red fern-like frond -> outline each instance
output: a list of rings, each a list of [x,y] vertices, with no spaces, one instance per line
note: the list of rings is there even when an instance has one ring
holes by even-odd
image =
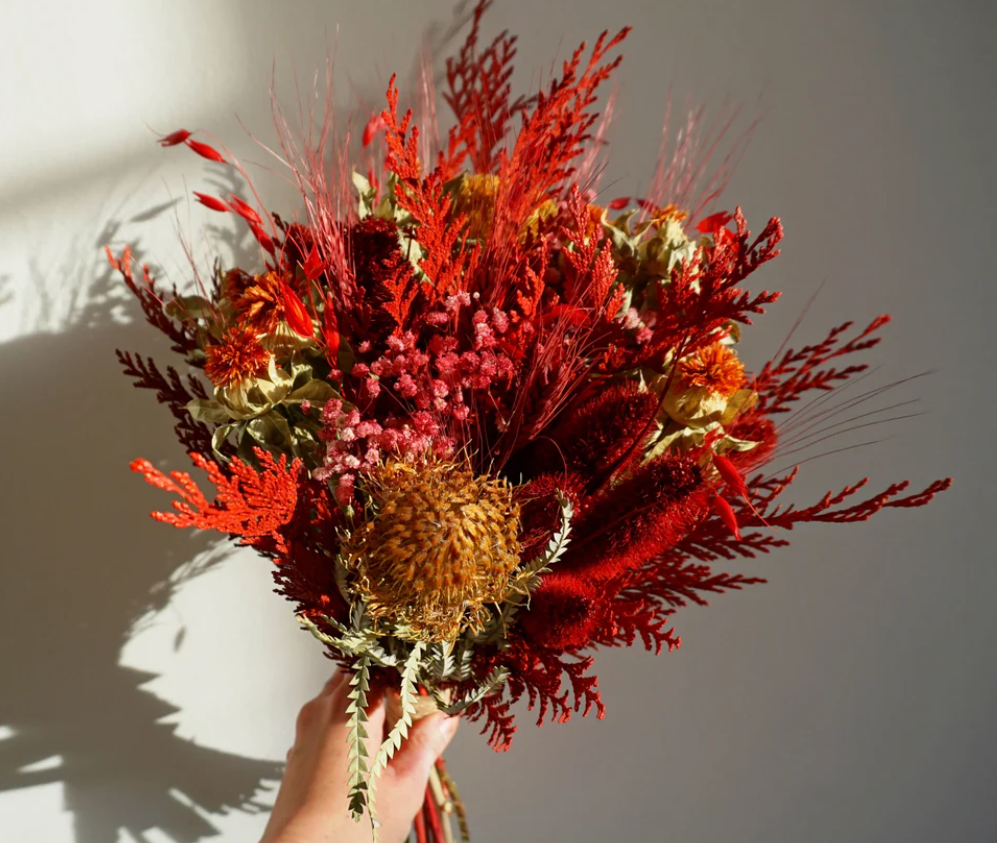
[[[788,412],[790,404],[800,399],[803,394],[815,390],[828,391],[848,379],[867,370],[868,364],[851,364],[838,369],[827,365],[830,361],[875,347],[882,339],[877,332],[892,320],[888,315],[880,315],[863,330],[847,342],[842,337],[853,325],[851,321],[832,329],[822,342],[796,350],[788,348],[777,360],[766,364],[755,380],[753,387],[760,397],[757,412],[769,415]]]
[[[664,649],[670,652],[681,645],[681,639],[669,625],[671,614],[660,602],[642,594],[624,591],[615,597],[609,608],[609,623],[594,636],[593,643],[605,646],[631,646],[639,637],[645,648],[657,655]]]
[[[780,294],[764,291],[756,296],[737,286],[759,267],[779,254],[777,247],[783,233],[779,219],[774,217],[753,241],[739,207],[733,217],[737,230],[736,234],[723,227],[715,235],[714,242],[702,250],[698,260],[686,261],[674,271],[669,282],[658,285],[658,318],[651,339],[632,353],[625,366],[643,365],[662,366],[669,353],[681,347],[683,355],[691,354],[715,340],[717,333],[730,321],[751,324],[750,314],[763,313],[765,306],[777,300]]]
[[[134,387],[154,390],[158,402],[166,404],[177,421],[174,429],[180,442],[187,450],[207,454],[211,453],[212,443],[211,430],[203,423],[195,420],[186,408],[188,404],[194,397],[207,398],[203,384],[195,377],[188,375],[186,388],[177,370],[168,366],[164,376],[152,359],[117,350],[116,353],[126,375],[135,379]]]
[[[595,707],[599,720],[604,717],[605,707],[597,690],[597,678],[587,674],[594,661],[594,657],[585,657],[574,661],[562,654],[532,648],[517,640],[502,656],[502,661],[512,669],[509,684],[511,701],[515,702],[526,695],[529,709],[538,711],[537,726],[542,725],[548,718],[554,722],[564,723],[570,720],[572,713],[581,711],[584,717]],[[568,678],[569,688],[563,691],[564,677]]]
[[[483,722],[481,734],[486,735],[489,745],[497,751],[507,751],[510,747],[517,728],[514,722],[514,715],[509,712],[512,703],[506,697],[506,688],[503,687],[465,709],[464,718],[471,722]]]
[[[172,350],[184,356],[198,347],[196,332],[192,325],[176,322],[164,313],[164,296],[159,290],[147,264],[141,267],[142,284],[134,278],[131,249],[126,246],[120,257],[115,257],[109,247],[104,248],[107,258],[113,269],[121,275],[126,285],[137,298],[147,322],[157,329],[172,341]],[[171,296],[166,297],[171,300],[179,297],[179,292],[174,285]]]
[[[511,252],[526,219],[543,199],[557,190],[573,173],[573,162],[583,151],[599,114],[593,108],[600,87],[618,66],[623,57],[607,60],[607,55],[626,38],[630,28],[625,28],[612,38],[604,31],[594,45],[587,63],[581,62],[587,45],[583,43],[563,65],[561,76],[550,83],[548,90],[537,95],[534,108],[526,114],[511,153],[501,150],[497,166],[500,181],[495,213],[495,230],[489,247],[500,262]]]
[[[234,456],[227,472],[216,462],[196,453],[191,453],[190,457],[195,466],[205,471],[209,480],[217,489],[216,500],[210,503],[187,472],[174,471],[167,476],[145,459],[137,459],[132,464],[132,470],[142,474],[150,484],[178,495],[181,499],[172,503],[176,513],[152,512],[152,518],[179,528],[213,529],[241,539],[240,544],[256,545],[261,540],[272,540],[276,551],[284,554],[288,548],[279,530],[294,517],[298,495],[298,478],[303,464],[297,458],[288,466],[285,454],[275,461],[271,453],[256,448],[255,453],[261,464],[260,471]]]
[[[468,247],[464,215],[455,215],[452,210],[452,198],[443,185],[452,175],[442,163],[427,176],[422,177],[422,165],[418,157],[418,128],[411,125],[411,110],[398,120],[398,91],[393,76],[387,92],[388,107],[383,113],[386,124],[386,140],[388,147],[387,167],[398,176],[397,198],[399,206],[411,215],[418,227],[419,244],[424,254],[419,266],[430,283],[422,285],[428,290],[427,298],[430,305],[447,295],[462,289],[474,272],[480,253],[477,243]]]
[[[952,485],[951,479],[937,480],[918,492],[904,495],[910,481],[892,484],[880,493],[854,503],[846,503],[867,485],[868,477],[837,492],[828,492],[815,504],[800,509],[792,505],[781,507],[776,502],[797,477],[798,467],[788,474],[774,478],[753,477],[748,484],[751,506],[742,500],[734,503],[735,517],[742,528],[768,527],[790,530],[797,524],[810,522],[853,523],[867,520],[885,508],[909,508],[923,506]],[[719,517],[713,515],[700,520],[684,539],[665,555],[662,570],[680,570],[691,560],[710,562],[721,558],[731,560],[740,557],[754,558],[757,554],[788,545],[788,541],[763,533],[742,531],[741,539],[736,539]],[[662,583],[661,577],[656,575],[637,588],[656,591]],[[695,601],[688,592],[671,590],[676,594]]]

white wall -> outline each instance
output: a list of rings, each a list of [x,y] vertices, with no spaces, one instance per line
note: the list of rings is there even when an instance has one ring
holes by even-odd
[[[890,441],[806,465],[796,494],[801,503],[868,473],[877,487],[903,475],[922,483],[952,473],[958,486],[927,510],[888,512],[865,526],[801,529],[792,548],[743,567],[772,581],[677,616],[684,647],[658,659],[638,651],[603,653],[597,661],[608,717],[535,730],[526,715],[511,754],[498,757],[467,727],[448,754],[472,812],[475,840],[870,841],[997,840],[997,684],[992,667],[997,582],[987,521],[992,502],[994,387],[989,338],[995,301],[990,241],[994,223],[992,6],[981,2],[712,0],[689,3],[498,0],[487,30],[510,28],[522,34],[518,79],[524,86],[548,69],[553,51],[627,22],[636,24],[622,71],[614,160],[606,179],[620,195],[637,192],[653,164],[666,99],[746,103],[742,124],[764,117],[726,195],[760,228],[770,213],[784,216],[785,252],[758,280],[786,296],[745,338],[745,354],[757,366],[776,348],[819,283],[827,284],[797,337],[816,340],[831,323],[894,312],[880,383],[933,367],[941,372],[902,391],[901,399],[921,395],[925,416],[889,427]],[[155,147],[155,134],[181,127],[209,129],[246,157],[262,160],[237,123],[272,141],[267,88],[272,69],[286,98],[296,68],[305,86],[335,44],[341,102],[376,103],[390,71],[410,78],[420,32],[450,19],[450,0],[129,2],[3,2],[0,29],[0,320],[3,568],[0,583],[0,840],[19,843],[95,843],[257,839],[266,817],[243,804],[284,757],[297,707],[325,681],[327,663],[271,589],[267,564],[247,552],[211,552],[208,542],[147,519],[166,499],[126,470],[139,454],[171,468],[186,467],[166,411],[119,375],[114,347],[168,356],[165,345],[133,313],[104,270],[100,246],[133,242],[172,279],[185,277],[178,227],[203,256],[209,217],[187,198],[217,176],[188,153]],[[261,172],[271,208],[294,213],[294,193]]]

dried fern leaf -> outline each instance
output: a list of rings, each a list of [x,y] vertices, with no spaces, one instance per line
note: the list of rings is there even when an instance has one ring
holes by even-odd
[[[350,681],[351,689],[348,695],[348,737],[349,807],[354,820],[361,821],[367,802],[368,781],[367,752],[365,741],[369,736],[364,725],[367,721],[367,694],[369,690],[369,675],[370,661],[367,656],[361,656],[354,666],[354,672]]]

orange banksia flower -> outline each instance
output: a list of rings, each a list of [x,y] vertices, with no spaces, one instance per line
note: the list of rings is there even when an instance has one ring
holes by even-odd
[[[410,627],[418,638],[429,641],[453,641],[462,630],[481,628],[487,604],[501,602],[508,588],[510,575],[519,563],[519,508],[513,499],[513,489],[506,481],[473,474],[466,466],[438,461],[415,466],[392,460],[375,472],[367,482],[373,516],[345,539],[343,551],[347,566],[358,573],[358,593],[366,600],[370,617]]]

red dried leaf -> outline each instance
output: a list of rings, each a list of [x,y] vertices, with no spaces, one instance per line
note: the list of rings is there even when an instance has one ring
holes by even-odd
[[[298,334],[305,337],[311,337],[315,334],[312,319],[301,299],[285,281],[281,280],[280,287],[283,300],[285,318],[289,326]]]

